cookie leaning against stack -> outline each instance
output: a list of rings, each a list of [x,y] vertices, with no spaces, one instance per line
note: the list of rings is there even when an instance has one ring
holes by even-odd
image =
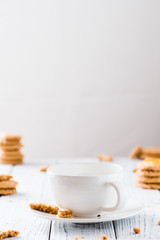
[[[16,187],[18,183],[18,182],[11,180],[12,176],[8,175],[0,175],[0,195],[10,195],[15,193],[16,191]]]
[[[141,188],[150,189],[160,189],[160,157],[159,159],[155,158],[147,158],[140,163],[139,163],[137,167],[134,171],[135,172],[138,174],[136,178],[136,186]]]
[[[5,164],[21,164],[23,161],[23,156],[21,152],[20,153],[20,148],[24,146],[20,144],[21,138],[21,136],[15,135],[11,135],[8,134],[1,136],[0,141],[0,147],[1,151],[0,158],[0,163]]]
[[[142,160],[146,158],[147,157],[156,158],[160,158],[160,148],[156,147],[149,147],[143,148],[140,146],[138,146],[134,148],[130,154],[130,158],[133,158],[131,159],[135,158],[142,159]]]

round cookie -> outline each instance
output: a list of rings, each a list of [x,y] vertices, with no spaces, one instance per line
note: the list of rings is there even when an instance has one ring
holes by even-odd
[[[14,155],[9,155],[9,156],[6,154],[2,152],[0,155],[0,159],[5,160],[13,160],[17,159],[15,160],[22,159],[23,159],[24,155],[23,155],[19,152],[18,154]]]
[[[137,148],[136,146],[130,154],[130,158],[135,158],[142,159],[142,160],[146,158],[147,157],[160,158],[160,148],[156,147],[152,147],[142,148],[139,146],[137,146]]]
[[[9,141],[1,140],[0,143],[1,146],[11,146],[20,144],[20,142],[18,141]]]
[[[12,189],[16,187],[18,183],[18,182],[10,180],[8,181],[0,181],[0,189]]]
[[[1,137],[2,140],[9,141],[20,141],[21,140],[21,136],[19,135],[5,134],[4,133]]]
[[[11,156],[22,156],[22,153],[18,150],[14,150],[16,151],[1,151],[1,154],[0,155],[5,157],[5,156],[9,157],[9,156],[13,157]]]
[[[138,176],[147,177],[160,177],[160,171],[151,171],[145,170],[143,171],[138,169],[137,171],[136,169],[136,174],[137,172]]]
[[[146,158],[146,159],[138,164],[137,169],[150,170],[156,171],[160,171],[160,158],[154,159],[156,158]]]
[[[156,155],[160,156],[160,148],[156,147],[146,147],[148,148],[143,148],[143,153],[147,155],[149,154],[150,155]]]
[[[23,163],[22,159],[15,160],[17,159],[11,160],[2,160],[0,157],[0,164],[9,164],[13,165],[22,164]]]
[[[137,182],[142,183],[159,183],[160,185],[160,177],[152,177],[154,178],[150,177],[145,177],[139,176],[136,178]]]
[[[136,187],[147,189],[155,189],[159,190],[160,188],[160,184],[156,184],[150,183],[152,184],[142,183],[136,182]]]
[[[144,159],[149,157],[152,158],[160,158],[160,154],[154,153],[147,153],[143,152],[139,154],[139,158],[143,160]]]
[[[0,195],[10,195],[16,193],[16,188],[11,188],[13,189],[0,189]]]
[[[0,146],[3,151],[8,151],[6,152],[11,151],[18,150],[24,146],[20,144],[18,144],[16,145],[6,146],[2,145],[4,146],[0,145]]]
[[[6,181],[12,178],[12,176],[10,175],[0,175],[0,181]]]

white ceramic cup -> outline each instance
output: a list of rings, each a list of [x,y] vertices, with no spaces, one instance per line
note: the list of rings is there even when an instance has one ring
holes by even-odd
[[[47,173],[49,180],[50,187],[54,202],[60,207],[64,209],[72,209],[74,216],[83,217],[95,216],[101,212],[99,211],[113,211],[124,207],[126,198],[125,195],[123,183],[122,184],[123,169],[118,165],[110,163],[68,163],[64,164],[58,164],[48,168]]]

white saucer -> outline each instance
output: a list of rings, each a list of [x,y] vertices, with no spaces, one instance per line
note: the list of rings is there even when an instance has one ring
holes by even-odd
[[[127,198],[126,206],[121,210],[110,212],[100,212],[100,217],[96,216],[98,217],[83,218],[81,217],[64,218],[60,218],[55,215],[50,214],[41,212],[36,210],[30,209],[31,213],[38,217],[50,220],[65,222],[76,223],[82,223],[86,224],[91,223],[97,223],[101,222],[118,220],[134,216],[138,214],[143,210],[144,206],[144,205],[136,200]]]

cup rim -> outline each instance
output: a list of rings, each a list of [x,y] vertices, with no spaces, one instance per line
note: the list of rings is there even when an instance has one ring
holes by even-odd
[[[58,163],[51,166],[47,169],[47,175],[59,176],[74,177],[84,177],[82,178],[87,177],[89,178],[94,177],[101,177],[115,175],[120,173],[124,170],[123,169],[120,165],[112,163],[108,163],[104,162],[106,163],[100,162],[102,163],[94,162],[71,162],[69,163]],[[117,168],[117,170],[114,174],[113,172],[105,174],[97,175],[99,174],[87,175],[77,175],[73,173],[72,174],[62,173],[58,173],[55,171],[55,167],[64,167],[72,164],[73,165],[84,165],[86,164],[97,165],[101,166],[99,165],[109,166]]]

